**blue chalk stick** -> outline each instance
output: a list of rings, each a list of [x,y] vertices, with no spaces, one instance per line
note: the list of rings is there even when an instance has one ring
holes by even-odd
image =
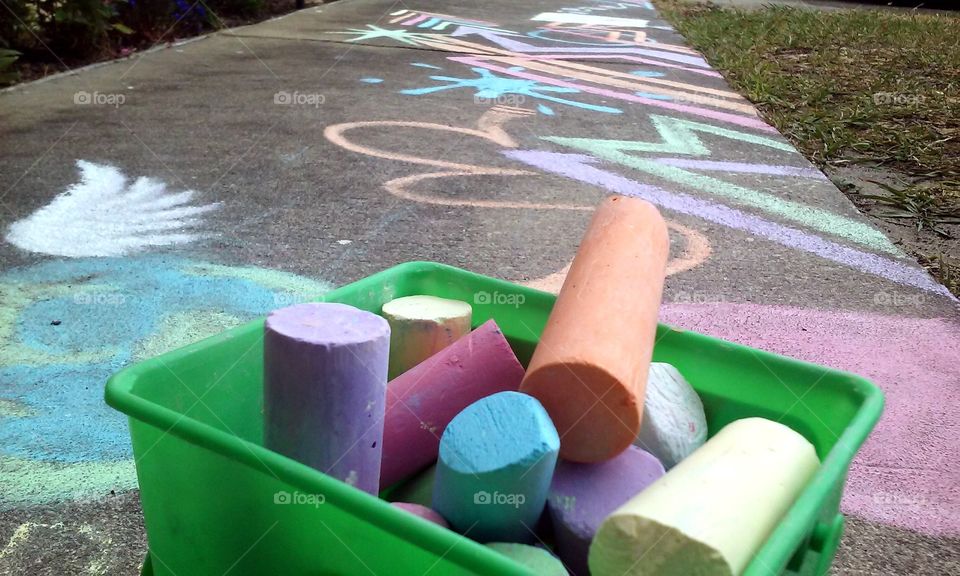
[[[457,415],[446,428],[441,439],[433,497],[433,508],[448,520],[452,528],[480,542],[527,542],[533,539],[533,530],[544,508],[560,445],[558,434],[545,409],[535,398],[521,393],[508,391],[492,395],[473,403]]]

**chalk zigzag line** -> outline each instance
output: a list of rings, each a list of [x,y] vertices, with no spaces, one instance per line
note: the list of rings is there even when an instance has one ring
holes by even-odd
[[[590,155],[734,201],[741,204],[751,206],[819,231],[835,235],[868,247],[898,256],[904,255],[883,233],[864,223],[836,213],[708,176],[695,173],[661,161],[634,156],[626,152],[674,153],[695,156],[709,156],[711,151],[698,136],[698,132],[718,136],[786,152],[799,157],[799,153],[788,143],[770,138],[672,117],[651,114],[650,118],[660,137],[661,142],[590,139],[586,138],[544,137],[545,140],[586,152]]]
[[[548,172],[604,188],[613,193],[643,198],[664,209],[699,217],[709,221],[758,236],[779,244],[813,254],[828,260],[905,285],[914,287],[955,299],[945,287],[936,282],[923,270],[885,257],[851,248],[806,232],[767,220],[739,210],[681,193],[672,192],[653,186],[640,184],[630,179],[594,166],[599,160],[588,155],[559,153],[531,150],[507,150],[504,155]]]
[[[951,297],[948,291],[919,269],[891,259],[854,249],[806,232],[719,204],[645,185],[590,165],[599,161],[591,156],[535,151],[505,150],[504,155],[545,171],[606,188],[611,192],[642,197],[666,209],[696,216],[776,242],[889,280]],[[369,156],[442,168],[441,171],[415,174],[392,179],[382,185],[391,195],[411,201],[437,205],[478,208],[591,211],[593,206],[570,204],[555,204],[540,202],[441,198],[411,191],[416,184],[429,180],[465,176],[489,175],[502,176],[527,176],[537,174],[531,171],[465,164],[420,157],[377,149],[350,141],[345,134],[349,130],[366,127],[401,127],[444,131],[481,138],[505,148],[516,148],[517,144],[501,126],[509,119],[517,117],[519,112],[497,107],[486,112],[478,122],[478,129],[450,126],[433,123],[402,121],[377,121],[348,123],[328,126],[324,132],[326,138],[342,148]],[[706,125],[683,121],[718,135],[736,136],[796,154],[786,143]],[[666,122],[666,143],[637,143],[654,151],[660,150],[679,151],[682,134],[678,137],[676,126]],[[710,150],[696,137],[683,149],[703,153]],[[693,132],[689,125],[683,128]]]

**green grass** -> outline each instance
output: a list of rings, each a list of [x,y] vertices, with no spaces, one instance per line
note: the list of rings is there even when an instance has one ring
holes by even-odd
[[[925,234],[949,238],[944,226],[960,223],[960,16],[867,10],[822,11],[777,7],[742,12],[679,0],[657,0],[657,8],[715,68],[722,72],[729,83],[755,104],[764,118],[780,130],[807,158],[823,168],[860,164],[891,172],[903,185],[880,185],[881,194],[860,194],[855,190],[843,190],[872,215],[900,224],[910,224]],[[955,286],[960,270],[950,256],[924,257],[921,249],[912,250],[939,279]],[[944,243],[944,252],[955,251]]]
[[[877,215],[890,219],[911,219],[918,231],[930,230],[943,237],[950,237],[950,234],[941,228],[941,224],[960,224],[960,214],[956,213],[955,206],[951,203],[947,192],[936,186],[912,186],[904,188],[897,188],[878,181],[870,181],[885,191],[885,194],[872,195],[860,194],[861,198],[873,200],[882,208]]]
[[[960,176],[960,19],[951,16],[917,15],[860,10],[825,12],[778,7],[752,11],[739,11],[687,4],[676,0],[661,0],[657,6],[677,28],[728,80],[758,106],[762,113],[799,146],[804,153],[819,163],[870,159],[920,177]]]

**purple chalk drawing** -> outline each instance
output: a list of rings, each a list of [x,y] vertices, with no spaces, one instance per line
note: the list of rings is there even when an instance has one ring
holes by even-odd
[[[640,184],[630,179],[595,166],[599,161],[593,156],[529,150],[504,152],[508,157],[550,172],[590,184],[597,185],[617,194],[642,198],[662,208],[699,217],[731,228],[748,232],[788,247],[811,253],[831,261],[899,283],[954,298],[946,288],[935,281],[923,270],[908,264],[851,248],[806,232],[767,220],[748,213],[681,193],[671,192],[655,186]]]

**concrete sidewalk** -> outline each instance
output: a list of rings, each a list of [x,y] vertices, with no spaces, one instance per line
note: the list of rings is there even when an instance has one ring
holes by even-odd
[[[263,314],[280,302],[300,301],[403,261],[434,260],[556,291],[596,202],[610,192],[638,195],[659,204],[671,227],[672,253],[661,319],[668,323],[864,375],[885,389],[886,413],[852,467],[842,508],[850,519],[835,567],[848,574],[956,574],[960,533],[958,425],[960,326],[956,300],[863,218],[838,190],[798,153],[642,0],[484,2],[344,0],[0,94],[0,292],[4,305],[0,318],[0,574],[131,574],[146,552],[125,419],[102,403],[102,383],[120,367]]]

